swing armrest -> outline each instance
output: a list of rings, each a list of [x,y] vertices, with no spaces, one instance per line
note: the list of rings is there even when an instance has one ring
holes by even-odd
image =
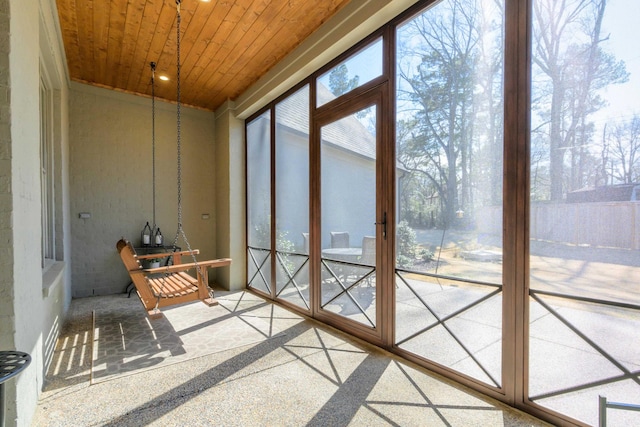
[[[133,274],[138,273],[150,274],[157,273],[172,273],[186,271],[197,267],[212,268],[227,266],[231,264],[231,258],[223,258],[219,259],[204,261],[200,261],[196,263],[188,263],[178,264],[154,268],[137,270],[129,271]]]
[[[200,253],[199,249],[194,249],[191,251],[180,251],[172,252],[171,255],[197,255]]]
[[[187,255],[199,255],[199,249],[195,249],[191,251],[182,251],[170,252],[156,253],[141,255],[136,255],[137,259],[142,260],[156,258],[160,258],[173,256],[180,255],[178,256]]]

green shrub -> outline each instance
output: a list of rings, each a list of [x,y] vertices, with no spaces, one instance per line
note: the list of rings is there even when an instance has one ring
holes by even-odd
[[[396,231],[397,238],[396,241],[396,260],[398,266],[410,267],[415,263],[417,246],[416,239],[416,232],[409,226],[408,222],[403,220],[398,225]]]
[[[430,261],[434,259],[434,253],[427,249],[423,248],[418,252],[419,259],[426,262]]]

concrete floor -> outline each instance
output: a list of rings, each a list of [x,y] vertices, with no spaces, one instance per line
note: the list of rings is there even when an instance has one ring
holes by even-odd
[[[253,316],[270,325],[270,330],[278,332],[252,344],[238,346],[176,363],[139,369],[101,382],[92,381],[93,337],[93,310],[126,308],[136,303],[143,312],[138,300],[121,295],[74,300],[60,338],[32,426],[204,426],[213,425],[236,426],[375,426],[379,425],[420,426],[544,426],[543,422],[397,358],[393,355],[244,292],[226,293],[218,291],[219,306],[209,308],[229,319],[235,316]],[[208,319],[194,319],[194,323],[215,329],[217,322]]]

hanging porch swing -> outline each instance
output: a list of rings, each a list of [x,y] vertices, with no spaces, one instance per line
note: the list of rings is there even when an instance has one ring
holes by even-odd
[[[208,282],[208,269],[231,265],[231,259],[226,258],[204,261],[197,261],[196,256],[200,252],[196,249],[192,250],[183,227],[182,219],[181,142],[180,35],[181,16],[180,11],[181,0],[176,0],[177,10],[177,35],[176,39],[177,69],[176,75],[177,81],[177,218],[178,224],[171,252],[137,255],[131,242],[123,238],[117,242],[116,247],[136,289],[136,292],[151,319],[163,317],[159,308],[191,301],[200,300],[210,306],[218,304]],[[153,231],[150,235],[150,243],[160,232],[156,225],[155,216],[155,129],[152,131],[153,147]],[[167,265],[155,268],[144,268],[141,262],[153,258],[168,258]],[[155,95],[152,87],[153,126],[155,127]],[[183,240],[187,250],[182,252],[177,246],[179,238]],[[182,263],[182,256],[191,256],[192,262]],[[152,86],[155,73],[155,63],[151,63],[152,71]],[[187,272],[195,269],[195,277]],[[142,239],[144,244],[144,229]]]

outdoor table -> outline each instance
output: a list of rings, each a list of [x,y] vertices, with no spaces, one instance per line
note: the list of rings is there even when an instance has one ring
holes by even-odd
[[[5,423],[4,416],[5,418],[5,406],[4,383],[20,373],[31,363],[31,356],[27,353],[16,351],[0,351],[0,427],[4,427]]]
[[[346,247],[344,248],[328,248],[322,250],[322,254],[324,258],[340,261],[351,262],[357,262],[362,254],[362,248],[356,247]]]

